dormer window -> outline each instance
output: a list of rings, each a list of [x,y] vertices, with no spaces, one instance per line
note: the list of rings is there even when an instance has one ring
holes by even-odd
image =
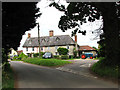
[[[45,42],[46,41],[44,37],[41,41],[41,42]]]
[[[56,41],[59,41],[61,39],[58,37],[57,36]]]
[[[29,44],[32,44],[32,40],[29,40]]]

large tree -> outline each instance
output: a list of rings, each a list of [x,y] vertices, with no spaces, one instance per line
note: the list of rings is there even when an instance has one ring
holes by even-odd
[[[17,48],[20,44],[20,42],[22,38],[22,36],[25,32],[26,31],[30,30],[30,29],[35,27],[36,25],[36,20],[40,15],[39,10],[40,9],[36,7],[37,2],[3,2],[2,5],[2,48],[4,48],[5,54],[7,54],[10,47],[11,48],[17,49]]]
[[[83,34],[84,35],[85,35],[85,31],[81,31],[79,28],[82,24],[87,22],[88,21],[92,22],[96,20],[96,19],[100,19],[100,16],[102,16],[103,22],[103,31],[104,35],[105,49],[105,55],[106,59],[102,62],[107,65],[114,65],[118,64],[119,50],[119,36],[120,30],[119,32],[120,22],[120,5],[119,3],[111,2],[106,2],[100,3],[96,2],[87,2],[89,3],[83,2],[71,2],[67,7],[66,9],[64,5],[59,5],[59,3],[56,3],[54,2],[49,5],[55,7],[61,11],[63,11],[65,14],[60,19],[58,27],[63,31],[65,31],[72,28],[76,29],[72,32],[73,35],[77,33],[78,32]]]

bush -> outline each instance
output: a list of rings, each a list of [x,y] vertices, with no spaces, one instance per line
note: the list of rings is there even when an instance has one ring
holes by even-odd
[[[104,64],[104,62],[105,58],[103,57],[101,57],[98,62],[94,64],[91,68],[92,71],[99,75],[103,77],[107,77],[120,78],[120,75],[117,73],[120,73],[119,68],[116,64],[116,66],[108,66]]]
[[[59,55],[55,55],[53,56],[55,59],[59,59],[61,57]]]
[[[75,59],[77,56],[77,51],[73,51],[74,57]]]
[[[69,58],[68,55],[61,55],[61,59],[68,59]]]
[[[18,56],[14,56],[13,59],[18,59],[19,57]]]
[[[58,48],[57,51],[58,51],[60,55],[67,55],[68,53],[68,49],[64,48]]]
[[[34,53],[33,55],[34,57],[38,57],[39,55],[39,53]],[[45,53],[46,52],[40,52],[41,54],[42,57]]]
[[[20,59],[21,60],[22,59],[23,60],[29,57],[22,52],[18,57],[18,59]]]
[[[39,53],[34,53],[33,55],[34,57],[38,57],[39,55]]]
[[[73,55],[69,55],[69,58],[72,59],[75,57]]]

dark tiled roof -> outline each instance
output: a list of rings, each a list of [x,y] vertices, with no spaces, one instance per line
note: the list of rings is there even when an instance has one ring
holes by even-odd
[[[51,36],[46,36],[40,37],[40,46],[53,46],[64,45],[68,45],[75,44],[74,40],[68,35],[61,35],[59,36],[55,36],[49,37]],[[23,46],[24,47],[28,47],[39,46],[38,41],[38,37],[30,37],[32,38],[27,38]]]
[[[87,45],[85,46],[80,46],[80,50],[85,50],[83,51],[88,50],[95,50],[95,49]]]

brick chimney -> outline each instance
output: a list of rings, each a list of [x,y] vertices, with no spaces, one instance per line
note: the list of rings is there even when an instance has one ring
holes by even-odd
[[[49,34],[50,37],[53,36],[54,32],[55,31],[51,30],[50,29]]]
[[[75,35],[75,41],[77,44],[77,35]]]
[[[31,36],[30,32],[29,34],[28,32],[28,38],[32,37]]]

